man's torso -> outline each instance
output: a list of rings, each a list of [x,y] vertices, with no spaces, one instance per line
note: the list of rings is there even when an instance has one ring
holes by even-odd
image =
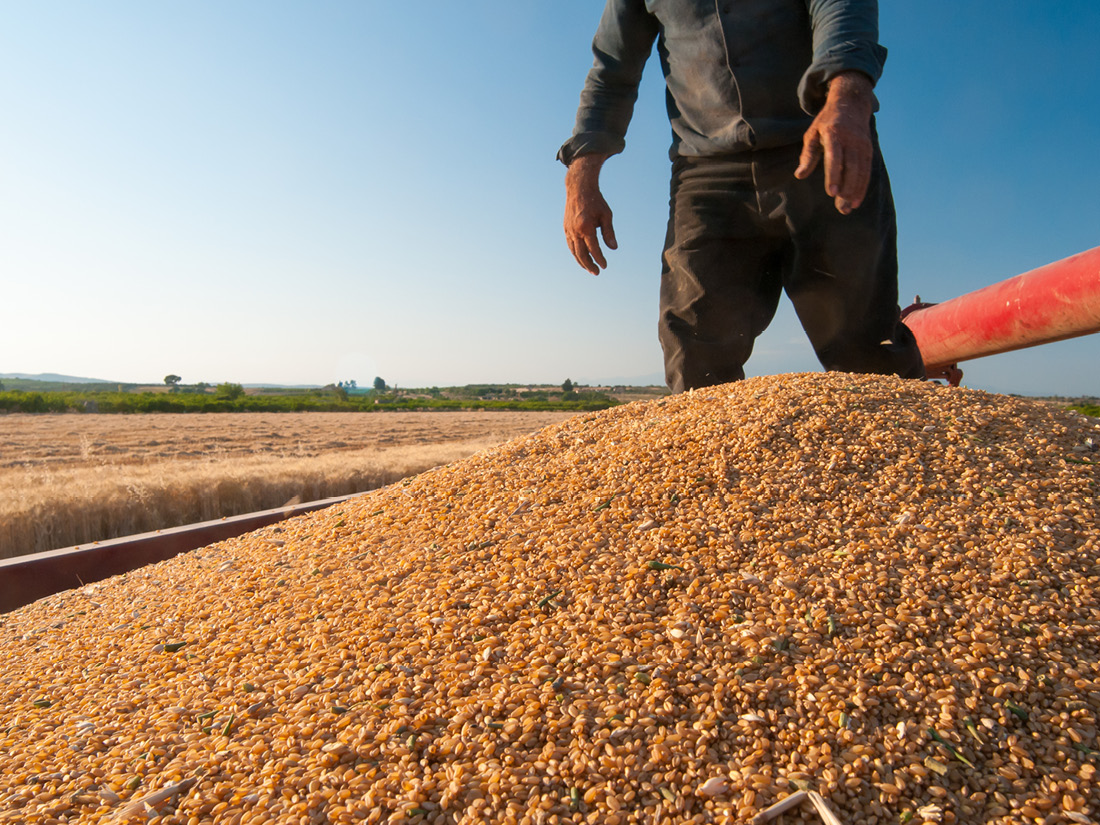
[[[646,0],[646,8],[660,22],[657,49],[668,88],[669,116],[678,139],[678,153],[686,155],[712,154],[715,146],[736,150],[782,145],[799,141],[811,119],[801,108],[798,97],[799,83],[812,58],[812,34],[806,0]]]

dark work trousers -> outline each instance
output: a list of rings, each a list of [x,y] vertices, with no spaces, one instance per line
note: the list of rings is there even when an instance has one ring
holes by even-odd
[[[823,162],[807,181],[794,178],[801,146],[784,147],[711,158],[679,158],[673,164],[669,222],[663,258],[659,330],[669,387],[675,392],[742,379],[755,340],[773,320],[782,291],[786,291],[821,364],[828,370],[899,375],[904,378],[923,378],[923,364],[914,336],[900,320],[897,290],[896,218],[887,173],[876,141],[871,181],[863,205],[845,217],[824,190]]]

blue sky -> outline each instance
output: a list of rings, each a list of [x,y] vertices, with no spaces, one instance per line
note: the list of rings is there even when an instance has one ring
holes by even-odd
[[[656,300],[667,203],[669,133],[657,61],[648,67],[625,153],[609,162],[602,177],[620,242],[607,271],[595,279],[573,264],[561,232],[563,169],[553,157],[571,129],[601,1],[439,3],[323,2],[0,2],[0,271],[3,285],[0,372],[57,372],[129,381],[156,381],[173,372],[188,382],[369,383],[377,374],[400,387],[495,382],[660,382],[661,357],[656,338]],[[879,92],[879,129],[899,212],[902,300],[944,300],[1100,244],[1099,51],[1100,5],[1093,0],[1012,0],[996,3],[882,3],[881,40],[891,51]],[[1100,395],[1100,336],[965,363],[967,386],[1023,394]],[[819,369],[786,302],[747,366],[750,375]]]

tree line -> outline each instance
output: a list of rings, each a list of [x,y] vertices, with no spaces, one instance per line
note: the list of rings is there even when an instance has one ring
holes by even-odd
[[[581,392],[557,393],[475,392],[452,397],[440,390],[385,392],[372,391],[354,396],[340,386],[294,394],[246,394],[241,384],[218,385],[213,393],[180,391],[168,392],[54,391],[0,391],[0,413],[132,413],[291,412],[323,411],[328,412],[367,412],[433,410],[595,411],[620,404],[614,397],[602,392]]]

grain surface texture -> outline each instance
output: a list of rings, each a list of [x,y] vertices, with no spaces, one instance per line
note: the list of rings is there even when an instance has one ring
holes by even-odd
[[[0,616],[0,822],[317,823],[327,822],[746,823],[801,789],[847,823],[1073,823],[1098,821],[1100,539],[1098,421],[1019,399],[885,378],[829,374],[764,378],[579,416],[349,502]],[[809,800],[775,822],[821,822]]]

